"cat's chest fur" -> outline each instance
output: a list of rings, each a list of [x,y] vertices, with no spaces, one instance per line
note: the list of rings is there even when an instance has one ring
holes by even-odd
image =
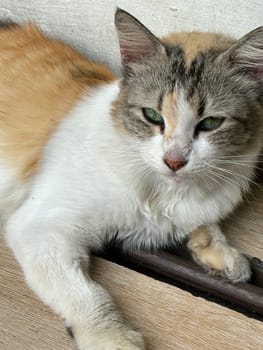
[[[36,215],[50,216],[65,220],[71,225],[78,227],[84,232],[88,229],[89,235],[94,234],[94,242],[105,240],[105,236],[114,235],[118,230],[120,239],[124,238],[129,246],[161,246],[171,239],[177,239],[182,237],[192,229],[206,222],[214,222],[228,213],[240,198],[240,193],[231,192],[226,188],[210,195],[199,188],[181,188],[179,184],[172,189],[168,186],[157,186],[156,179],[150,179],[140,173],[137,165],[129,162],[128,141],[125,135],[119,135],[114,128],[110,116],[111,104],[119,93],[118,81],[96,90],[84,98],[57,129],[50,139],[44,152],[41,168],[33,183],[26,207],[32,208],[32,200],[36,209]]]

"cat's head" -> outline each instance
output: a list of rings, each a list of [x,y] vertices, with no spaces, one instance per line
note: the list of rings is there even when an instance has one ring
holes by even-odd
[[[263,27],[258,28],[236,41],[218,34],[200,33],[182,33],[174,34],[161,41],[133,17],[124,11],[117,10],[115,20],[120,46],[123,71],[119,97],[115,104],[114,118],[117,126],[136,140],[140,156],[149,168],[162,176],[182,181],[187,178],[207,180],[215,184],[227,181],[241,183],[243,179],[251,177],[253,165],[262,147],[263,105]]]

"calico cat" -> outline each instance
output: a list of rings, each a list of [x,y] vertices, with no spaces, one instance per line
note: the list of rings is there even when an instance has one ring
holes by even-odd
[[[117,79],[107,68],[89,61],[62,42],[49,39],[34,25],[12,25],[0,30],[0,195],[1,219],[8,243],[22,267],[28,284],[40,298],[64,319],[73,332],[79,350],[143,350],[144,344],[142,336],[130,328],[117,311],[109,294],[87,275],[90,252],[101,250],[114,235],[125,249],[155,249],[175,244],[179,240],[189,237],[188,247],[196,261],[210,270],[235,282],[248,280],[250,276],[249,262],[233,247],[229,246],[218,224],[240,203],[254,174],[254,166],[262,147],[263,113],[262,79],[263,75],[263,27],[258,28],[237,41],[219,34],[193,32],[172,34],[162,40],[157,38],[139,22],[125,11],[117,9],[115,20],[120,46],[123,70],[122,80]]]

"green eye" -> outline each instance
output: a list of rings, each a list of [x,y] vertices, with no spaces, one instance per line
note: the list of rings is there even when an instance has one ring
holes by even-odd
[[[163,127],[164,127],[164,120],[162,116],[154,110],[150,108],[142,108],[142,111],[145,118],[150,122],[154,124],[159,125]]]
[[[197,125],[196,132],[203,131],[211,131],[216,129],[220,127],[223,122],[225,118],[219,117],[209,117],[204,119]]]

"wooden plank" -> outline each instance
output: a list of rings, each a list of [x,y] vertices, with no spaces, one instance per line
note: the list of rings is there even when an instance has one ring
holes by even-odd
[[[263,162],[263,156],[261,156],[257,165],[257,173],[252,183],[249,193],[244,196],[245,198],[243,202],[234,212],[230,217],[222,223],[222,229],[231,245],[237,248],[242,252],[252,257],[256,257],[263,261],[263,170],[262,166]]]
[[[263,323],[216,304],[194,296],[189,293],[118,265],[95,257],[92,262],[92,276],[100,283],[109,290],[120,308],[133,325],[145,334],[149,350],[215,350],[219,349],[252,350],[263,350]],[[19,268],[7,248],[0,242],[0,350],[7,350],[45,350],[68,350],[73,348],[73,344],[65,332],[64,325],[51,311],[38,300],[26,286]]]
[[[0,290],[0,350],[51,350],[62,349],[67,350],[72,349],[72,341],[66,333],[63,322],[44,305],[37,298],[25,284],[21,270],[8,249],[0,239],[0,279],[1,283]]]
[[[250,260],[252,271],[252,278],[250,282],[235,283],[231,283],[220,277],[210,275],[202,268],[195,263],[190,257],[185,255],[180,256],[180,251],[176,250],[175,254],[168,253],[163,251],[157,252],[153,254],[142,252],[136,252],[123,254],[119,249],[112,249],[104,255],[100,255],[100,257],[137,271],[144,271],[144,273],[160,280],[169,281],[169,283],[175,285],[181,282],[188,288],[193,289],[197,293],[203,291],[208,298],[215,297],[223,303],[250,316],[259,318],[263,321],[263,262],[257,259]]]
[[[109,290],[123,312],[134,326],[138,327],[146,336],[148,349],[155,350],[220,350],[224,349],[247,350],[263,350],[263,323],[254,319],[250,319],[243,315],[219,305],[194,296],[189,293],[170,285],[165,284],[101,259],[95,259],[93,267],[95,279]]]

